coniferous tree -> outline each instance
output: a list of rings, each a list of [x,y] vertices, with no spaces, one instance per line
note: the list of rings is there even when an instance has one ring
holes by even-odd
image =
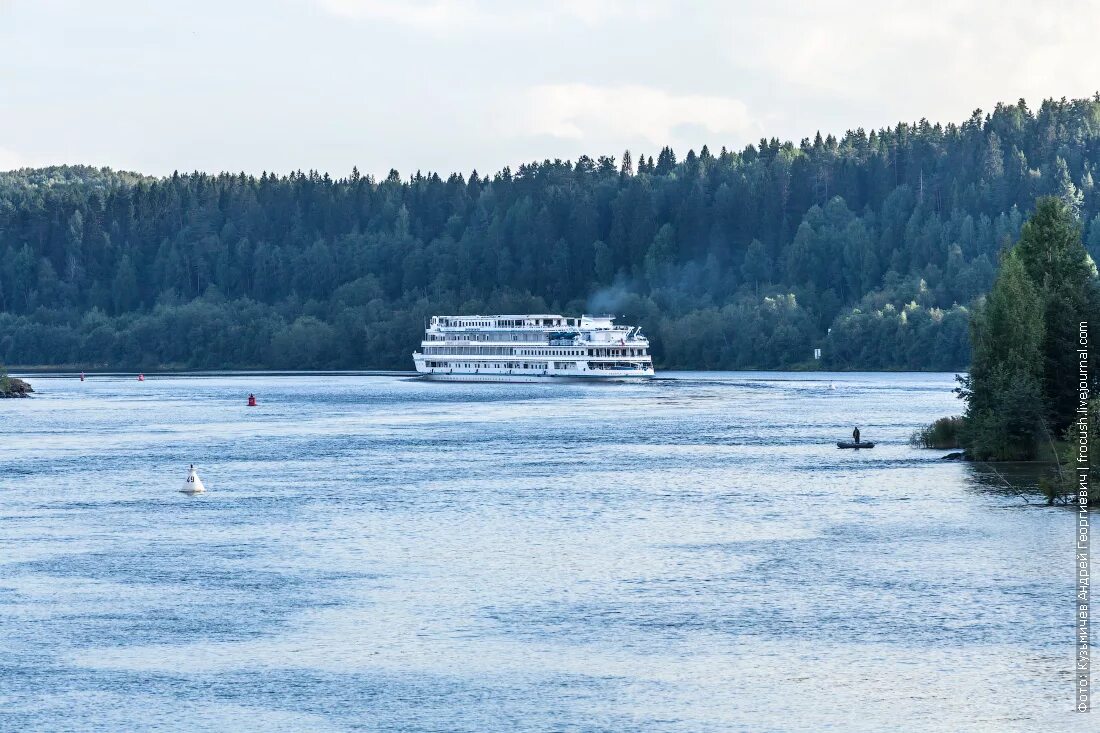
[[[634,175],[634,171],[632,159],[630,151],[626,150],[623,155],[620,173],[622,177],[630,177]]]
[[[1035,457],[1039,443],[1047,431],[1044,416],[1042,385],[1043,368],[1042,349],[1044,330],[1040,297],[1029,276],[1019,253],[1013,249],[1004,257],[999,274],[993,288],[971,321],[973,353],[969,374],[962,379],[961,394],[968,401],[963,440],[971,454],[980,460],[1027,460]]]
[[[765,247],[758,239],[754,239],[746,250],[741,268],[741,273],[745,282],[751,284],[755,293],[759,295],[759,289],[761,284],[770,280],[771,274],[771,264]]]
[[[1042,347],[1043,402],[1046,408],[1045,417],[1052,432],[1060,437],[1072,422],[1077,403],[1077,387],[1075,377],[1078,370],[1076,347],[1080,322],[1089,319],[1090,290],[1094,288],[1095,269],[1082,242],[1079,228],[1070,206],[1059,198],[1047,197],[1037,201],[1035,213],[1023,226],[1019,243],[1016,248],[1021,263],[1038,294],[1040,312],[1044,323]]]

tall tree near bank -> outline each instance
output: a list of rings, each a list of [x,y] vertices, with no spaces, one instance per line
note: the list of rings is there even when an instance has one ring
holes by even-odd
[[[1042,390],[1044,326],[1040,298],[1017,251],[1013,249],[1006,254],[993,289],[972,317],[971,326],[973,357],[969,374],[961,379],[960,393],[968,402],[963,440],[972,456],[980,460],[1033,460],[1046,430]]]
[[[1044,417],[1054,436],[1062,437],[1072,421],[1077,404],[1077,383],[1078,363],[1076,347],[1080,322],[1088,319],[1095,284],[1096,270],[1083,244],[1080,229],[1071,206],[1060,198],[1046,197],[1037,201],[1035,212],[1022,228],[1019,242],[1016,249],[1020,260],[1039,297],[1044,325],[1042,351]]]

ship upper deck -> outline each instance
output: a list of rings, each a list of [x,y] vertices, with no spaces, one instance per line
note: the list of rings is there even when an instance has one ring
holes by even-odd
[[[566,329],[591,330],[629,330],[630,327],[614,326],[614,316],[608,315],[593,316],[585,314],[578,318],[565,317],[558,314],[525,314],[521,315],[500,315],[432,316],[427,331],[506,330],[543,330]]]
[[[613,316],[595,316],[583,315],[578,318],[569,318],[554,314],[531,314],[527,315],[461,316],[434,316],[426,329],[423,341],[424,346],[442,344],[472,344],[543,345],[564,346],[586,344],[615,344],[648,347],[649,341],[636,326],[615,326]]]

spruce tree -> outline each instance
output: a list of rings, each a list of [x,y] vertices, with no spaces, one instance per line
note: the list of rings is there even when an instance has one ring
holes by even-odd
[[[1007,253],[993,288],[971,321],[973,356],[969,375],[961,379],[961,393],[968,401],[963,441],[972,456],[980,460],[1029,460],[1034,458],[1045,430],[1042,396],[1042,347],[1044,332],[1039,296],[1016,249]]]
[[[625,178],[630,177],[634,175],[634,169],[631,154],[629,150],[625,150],[623,154],[622,162],[620,172],[621,176]]]
[[[1035,212],[1022,228],[1019,242],[1016,248],[1019,258],[1039,296],[1044,328],[1042,347],[1043,393],[1046,420],[1053,434],[1060,439],[1072,421],[1077,404],[1076,376],[1078,369],[1076,347],[1080,322],[1088,319],[1090,291],[1094,287],[1095,269],[1082,242],[1079,226],[1070,206],[1059,198],[1047,197],[1038,200]]]

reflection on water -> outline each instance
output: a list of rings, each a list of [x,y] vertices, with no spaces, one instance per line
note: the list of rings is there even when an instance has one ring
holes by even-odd
[[[1054,464],[1009,462],[992,464],[972,463],[967,466],[971,484],[976,490],[1020,498],[1023,502],[1047,502],[1039,488],[1040,481],[1051,478],[1055,469]]]
[[[707,373],[631,385],[435,385],[398,377],[252,375],[34,380],[37,399],[0,402],[0,694],[1,728],[15,730],[798,731],[1068,730],[1071,723],[1071,514],[1027,503],[1002,483],[1033,488],[1035,467],[999,467],[999,475],[906,445],[913,428],[959,410],[952,375],[823,375]],[[191,498],[176,491],[191,461],[197,464],[209,492]],[[874,451],[839,451],[834,446],[857,422]]]

